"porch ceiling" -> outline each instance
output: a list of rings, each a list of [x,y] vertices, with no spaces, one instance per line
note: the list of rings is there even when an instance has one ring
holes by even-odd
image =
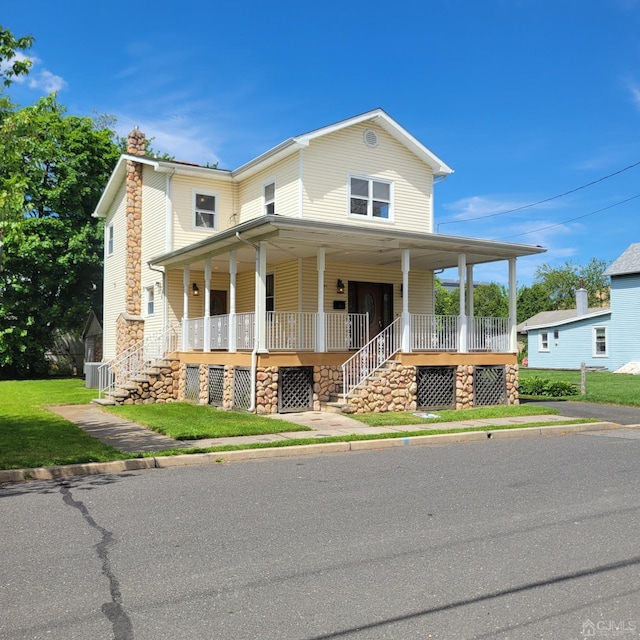
[[[267,262],[273,264],[295,259],[315,258],[318,247],[324,247],[327,261],[349,263],[396,266],[400,269],[402,249],[409,249],[411,253],[411,268],[432,270],[457,267],[459,254],[465,253],[467,264],[479,264],[541,253],[545,251],[542,247],[444,235],[404,232],[385,227],[367,227],[352,225],[338,225],[300,219],[266,216],[222,232],[203,241],[153,259],[150,264],[171,269],[188,265],[195,270],[203,269],[205,259],[211,259],[213,271],[227,271],[229,251],[236,249],[239,271],[253,270],[255,263],[255,251],[253,245],[263,241],[267,243]]]

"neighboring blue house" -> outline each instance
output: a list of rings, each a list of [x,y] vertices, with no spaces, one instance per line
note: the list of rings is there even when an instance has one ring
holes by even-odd
[[[576,293],[577,308],[573,310],[543,312],[518,325],[518,332],[528,334],[528,366],[532,368],[565,369],[579,369],[583,361],[588,366],[605,368],[613,372],[628,363],[640,361],[640,243],[634,243],[617,259],[613,262],[605,272],[611,279],[610,308],[587,308],[587,290],[579,289]]]

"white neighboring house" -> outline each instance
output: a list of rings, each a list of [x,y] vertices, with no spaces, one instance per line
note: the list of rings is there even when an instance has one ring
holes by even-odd
[[[94,214],[105,219],[104,379],[102,393],[117,402],[159,402],[185,399],[266,413],[328,407],[333,400],[345,411],[382,411],[517,402],[517,371],[515,330],[516,258],[545,251],[539,247],[436,234],[433,221],[434,185],[452,173],[452,169],[380,108],[287,140],[233,171],[146,157],[144,133],[131,131],[128,152],[119,160]],[[510,318],[473,317],[473,265],[504,260],[509,275]],[[434,316],[433,271],[458,267],[461,316]],[[145,372],[157,357],[171,354],[171,358]]]

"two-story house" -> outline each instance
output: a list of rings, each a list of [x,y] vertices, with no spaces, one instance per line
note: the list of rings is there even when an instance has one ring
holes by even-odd
[[[383,411],[517,402],[517,371],[515,325],[516,258],[544,251],[539,247],[435,234],[433,218],[434,185],[452,173],[452,169],[382,110],[378,109],[290,139],[234,170],[223,170],[144,156],[145,136],[137,130],[130,133],[128,151],[117,164],[94,215],[105,219],[104,314],[104,358],[101,393],[119,402],[160,402],[184,399],[265,413],[322,408],[334,400],[346,411]],[[508,260],[510,318],[480,318],[473,315],[473,265]],[[434,272],[457,266],[460,283],[460,317],[434,316]]]

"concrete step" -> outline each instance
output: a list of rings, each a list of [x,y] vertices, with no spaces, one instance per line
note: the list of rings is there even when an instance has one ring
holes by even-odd
[[[94,405],[95,404],[102,406],[112,406],[116,405],[116,403],[113,399],[105,397],[106,398],[96,398],[91,401]]]
[[[329,413],[340,414],[344,414],[350,405],[342,402],[336,402],[330,401],[325,403],[321,403],[320,407],[321,411]]]

